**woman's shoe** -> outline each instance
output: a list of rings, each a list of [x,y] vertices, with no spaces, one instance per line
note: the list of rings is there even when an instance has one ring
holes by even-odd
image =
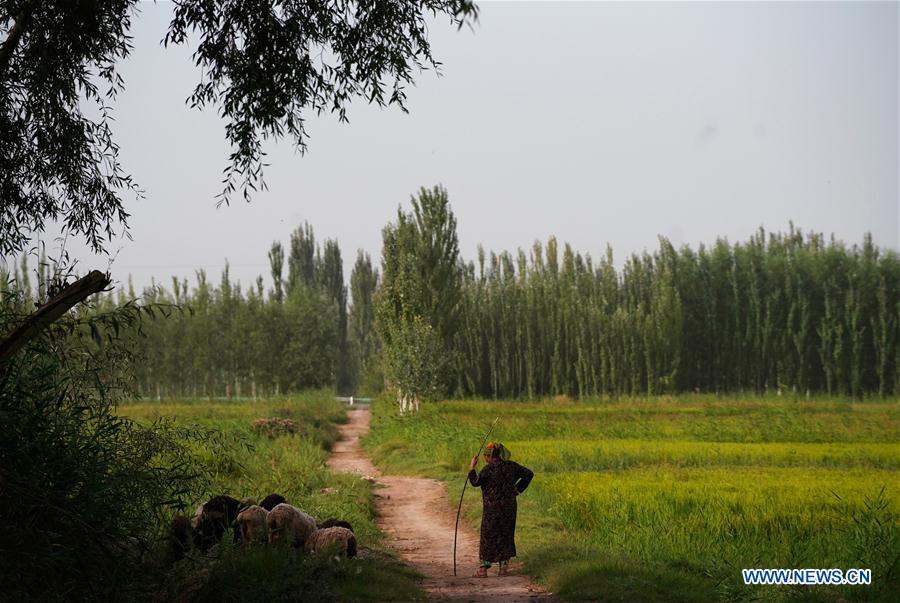
[[[499,561],[499,566],[498,575],[500,576],[504,576],[508,575],[508,568],[509,562],[507,561],[501,561],[500,563]]]
[[[473,574],[473,577],[486,578],[487,576],[487,568],[482,566]]]

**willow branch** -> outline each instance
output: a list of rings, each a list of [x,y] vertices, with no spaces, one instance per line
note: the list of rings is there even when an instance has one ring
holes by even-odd
[[[38,4],[38,0],[28,0],[17,15],[6,39],[0,46],[0,78],[1,80],[11,60],[13,53],[18,45],[23,34]]]

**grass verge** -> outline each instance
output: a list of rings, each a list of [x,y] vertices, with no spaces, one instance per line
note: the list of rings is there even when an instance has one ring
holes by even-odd
[[[350,561],[298,555],[274,546],[238,547],[226,541],[204,554],[196,551],[164,572],[156,598],[187,601],[369,601],[422,599],[423,595],[416,584],[417,575],[380,547],[381,534],[375,523],[372,484],[353,475],[331,473],[325,466],[329,450],[338,437],[337,424],[346,421],[345,411],[330,392],[316,392],[281,399],[255,402],[203,401],[137,402],[120,406],[119,413],[139,421],[172,420],[179,424],[195,424],[212,429],[216,436],[204,443],[196,444],[195,455],[210,470],[207,498],[224,493],[239,499],[250,495],[258,500],[273,492],[280,493],[292,504],[320,519],[335,517],[350,521],[360,544],[359,558]],[[294,424],[293,433],[253,429],[254,422],[262,418],[288,419]]]

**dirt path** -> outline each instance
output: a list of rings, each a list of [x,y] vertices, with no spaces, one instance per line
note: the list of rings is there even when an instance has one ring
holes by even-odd
[[[341,440],[335,444],[328,466],[334,471],[353,472],[374,478],[382,487],[378,490],[377,508],[379,527],[388,535],[388,543],[410,565],[424,576],[422,587],[430,598],[464,601],[501,601],[508,602],[550,600],[527,576],[521,575],[515,563],[511,564],[512,575],[500,578],[493,567],[488,578],[482,579],[471,577],[478,564],[478,535],[461,521],[457,547],[457,577],[453,576],[453,545],[455,510],[448,501],[446,489],[440,481],[423,478],[381,475],[360,447],[358,438],[368,432],[370,414],[367,408],[348,410],[349,423],[340,426]]]

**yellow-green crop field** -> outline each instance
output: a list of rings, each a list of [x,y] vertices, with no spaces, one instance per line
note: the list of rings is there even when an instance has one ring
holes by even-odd
[[[858,403],[835,400],[722,399],[710,396],[687,396],[607,402],[448,402],[424,406],[418,417],[398,417],[390,401],[379,400],[366,446],[382,470],[426,474],[448,480],[451,496],[459,496],[468,462],[493,418],[500,416],[493,438],[510,447],[512,458],[536,471],[531,488],[519,499],[518,550],[526,569],[563,597],[573,599],[668,601],[892,600],[900,590],[900,409],[897,401]],[[743,585],[741,568],[870,568],[872,586],[767,587]],[[476,527],[481,514],[478,491],[466,494],[465,517]]]

